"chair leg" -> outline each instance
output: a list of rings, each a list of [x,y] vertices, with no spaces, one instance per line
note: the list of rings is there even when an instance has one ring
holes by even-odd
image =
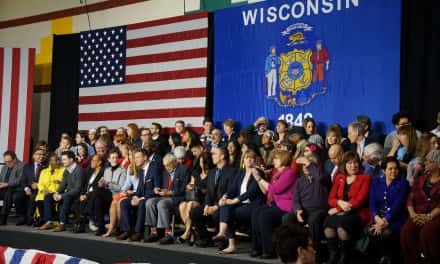
[[[171,236],[174,237],[175,221],[175,214],[172,214],[171,219]]]

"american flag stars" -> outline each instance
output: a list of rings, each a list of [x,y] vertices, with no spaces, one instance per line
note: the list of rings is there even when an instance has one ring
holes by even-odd
[[[94,87],[102,85],[111,85],[124,83],[125,79],[126,35],[126,31],[125,27],[115,27],[80,33],[80,53],[80,87]]]

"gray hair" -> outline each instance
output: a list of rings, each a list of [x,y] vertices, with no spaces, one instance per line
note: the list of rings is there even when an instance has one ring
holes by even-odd
[[[180,158],[184,158],[186,156],[186,152],[185,147],[181,146],[177,146],[173,151],[174,156],[179,159]]]
[[[365,146],[364,151],[364,155],[366,155],[371,159],[375,158],[379,160],[382,160],[384,156],[384,150],[382,146],[380,144],[376,143],[372,143]]]
[[[352,128],[353,132],[357,133],[359,135],[364,135],[365,133],[364,125],[362,123],[358,122],[353,122],[348,126]]]
[[[308,142],[311,143],[313,143],[320,146],[322,148],[324,146],[324,142],[322,137],[318,134],[314,134],[312,135],[308,138]]]
[[[166,154],[163,158],[163,162],[164,164],[172,162],[173,163],[177,163],[177,159],[175,155],[171,153]]]
[[[434,161],[438,164],[439,167],[440,165],[440,150],[432,150],[427,154],[426,159],[430,159]]]

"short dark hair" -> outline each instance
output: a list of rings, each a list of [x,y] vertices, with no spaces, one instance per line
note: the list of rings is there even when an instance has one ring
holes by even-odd
[[[17,156],[15,152],[11,150],[8,150],[3,153],[3,157],[9,156],[10,157],[14,160],[17,159]]]
[[[162,128],[161,124],[154,122],[150,125],[155,126],[160,132],[162,129]]]
[[[385,170],[387,166],[388,163],[394,163],[396,164],[399,171],[400,171],[400,163],[397,159],[396,157],[392,156],[388,157],[386,157],[381,164],[382,169]]]
[[[54,152],[50,152],[48,155],[48,160],[49,160],[54,157],[58,158],[56,159],[59,160],[59,156],[55,153]]]
[[[224,159],[227,163],[229,160],[229,153],[227,149],[228,148],[223,147],[219,147],[216,149],[220,150],[222,155],[224,155]]]
[[[39,148],[41,146],[46,146],[49,144],[47,142],[43,140],[39,140],[36,144],[35,148]]]
[[[410,122],[411,120],[408,113],[404,111],[402,111],[400,112],[395,113],[392,117],[392,123],[395,125],[397,125],[399,122],[401,118],[407,118]]]
[[[276,124],[282,124],[284,127],[289,128],[289,125],[285,120],[281,119],[277,121]]]
[[[202,123],[203,125],[207,122],[209,122],[213,123],[212,119],[211,119],[208,118],[204,119]]]
[[[63,151],[61,154],[61,156],[66,156],[70,159],[74,159],[75,157],[74,153],[73,152],[69,150],[70,151]]]
[[[81,131],[77,131],[76,135],[80,135],[81,138],[85,139],[86,138],[86,134],[85,133]]]
[[[136,148],[133,152],[134,154],[138,153],[142,153],[143,156],[145,156],[149,157],[149,153],[146,149],[140,148]]]
[[[296,262],[298,258],[298,248],[308,249],[310,238],[308,231],[300,225],[291,223],[282,225],[275,230],[273,238],[275,249],[283,263]]]
[[[371,130],[372,127],[372,123],[370,118],[366,115],[359,115],[356,117],[356,121],[363,124],[368,126],[368,130]]]
[[[118,156],[119,157],[121,156],[120,152],[118,148],[113,148],[108,152],[108,156],[109,158],[111,154],[115,154],[115,152]]]
[[[177,120],[175,123],[175,125],[179,123],[183,125],[184,126],[185,126],[185,122],[182,120]]]

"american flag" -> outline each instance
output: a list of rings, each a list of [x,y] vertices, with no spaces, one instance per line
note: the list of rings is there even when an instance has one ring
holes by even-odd
[[[200,126],[205,114],[206,89],[207,81],[208,27],[208,13],[201,13],[170,18],[125,26],[89,31],[80,33],[81,67],[79,97],[79,130],[85,130],[105,125],[112,129],[125,126],[129,123],[133,122],[143,126],[148,126],[153,122],[161,123],[165,127],[173,127],[176,120],[181,119],[193,126]]]
[[[92,261],[84,259],[73,257],[62,254],[55,254],[47,253],[42,251],[29,249],[18,249],[7,247],[0,246],[0,263],[17,264],[97,264],[97,262]]]
[[[2,153],[7,150],[12,150],[16,152],[18,158],[26,162],[28,160],[30,148],[32,111],[33,81],[35,57],[35,49],[19,48],[0,48],[0,93],[1,97],[0,102],[0,152]]]

